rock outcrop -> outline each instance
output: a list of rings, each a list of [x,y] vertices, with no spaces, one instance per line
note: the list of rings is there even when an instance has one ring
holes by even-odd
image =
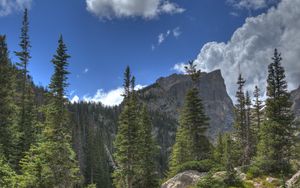
[[[300,171],[298,171],[293,177],[286,182],[287,187],[290,188],[299,188],[300,186]]]
[[[300,119],[300,85],[299,88],[295,90],[294,89],[291,93],[291,99],[293,103],[292,108],[293,111],[297,119]]]
[[[191,186],[196,184],[201,178],[207,175],[205,172],[201,173],[197,171],[190,170],[178,174],[163,184],[162,184],[161,188],[187,188]]]

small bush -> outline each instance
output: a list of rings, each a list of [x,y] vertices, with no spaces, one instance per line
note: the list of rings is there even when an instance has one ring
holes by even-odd
[[[259,167],[258,167],[254,165],[250,167],[247,172],[247,176],[250,180],[251,179],[255,178],[261,175],[262,173],[262,172]]]
[[[217,179],[213,178],[212,175],[213,174],[209,174],[198,182],[196,188],[227,188],[227,186],[224,182],[224,181]]]
[[[214,168],[218,167],[217,166],[212,160],[204,160],[200,161],[191,161],[184,163],[176,168],[176,174],[183,172],[187,170],[195,170],[199,172],[207,172]]]
[[[230,181],[228,181],[227,176],[225,179],[213,178],[215,177],[211,174],[213,173],[209,173],[208,175],[200,180],[195,187],[196,188],[250,188],[251,186],[246,184],[246,183],[239,180],[240,179],[235,178]]]

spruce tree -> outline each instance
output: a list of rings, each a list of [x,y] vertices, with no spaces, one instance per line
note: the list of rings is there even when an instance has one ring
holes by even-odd
[[[228,135],[228,133],[224,135],[224,151],[223,160],[225,165],[226,173],[226,179],[224,180],[227,185],[234,185],[236,180],[235,176],[235,172],[233,164],[234,164],[233,153],[233,143],[229,133]]]
[[[16,147],[18,135],[18,130],[16,124],[16,106],[14,101],[15,93],[15,74],[10,60],[8,56],[8,51],[6,41],[6,36],[0,36],[0,86],[1,84],[0,91],[0,152],[5,159],[8,160],[11,165],[15,168],[17,163],[16,158],[17,158],[16,153]]]
[[[119,123],[116,138],[114,143],[115,149],[114,157],[118,167],[113,174],[114,181],[114,185],[118,188],[132,188],[137,177],[136,171],[138,164],[137,156],[138,150],[138,130],[137,111],[138,113],[137,103],[133,88],[134,79],[131,75],[129,66],[127,67],[124,76],[124,106],[119,118]]]
[[[245,136],[246,136],[245,139],[246,139],[245,142],[245,160],[246,164],[250,164],[250,161],[254,155],[253,137],[253,132],[251,118],[252,111],[251,106],[252,105],[249,93],[250,92],[246,91],[245,100]]]
[[[264,108],[263,102],[260,98],[260,90],[257,85],[256,87],[255,85],[255,89],[253,93],[254,98],[254,102],[253,107],[254,108],[253,113],[253,118],[254,128],[255,126],[254,130],[258,132],[260,128],[261,123],[263,119],[263,115],[262,112],[263,106]]]
[[[268,67],[267,92],[268,97],[266,101],[266,119],[260,132],[260,139],[258,149],[257,163],[262,170],[267,173],[279,173],[282,171],[286,173],[289,169],[289,162],[291,155],[292,144],[293,140],[294,130],[292,123],[294,118],[291,109],[292,104],[289,99],[290,96],[287,90],[287,83],[285,79],[285,73],[284,69],[281,64],[282,59],[276,48],[274,51],[273,61]]]
[[[205,134],[207,129],[209,125],[208,120],[209,120],[205,113],[204,107],[198,91],[195,85],[199,79],[200,75],[200,71],[196,71],[196,66],[193,62],[189,62],[189,64],[186,68],[188,74],[189,72],[192,82],[193,80],[194,87],[188,91],[186,96],[185,103],[180,115],[179,126],[176,135],[175,143],[172,149],[171,157],[169,165],[170,170],[168,175],[171,176],[176,172],[176,168],[181,164],[190,161],[194,161],[206,159],[210,157],[210,144]]]
[[[20,105],[19,103],[20,109],[19,120],[18,125],[19,123],[19,128],[21,132],[18,149],[20,152],[19,160],[24,154],[24,152],[29,150],[30,145],[34,142],[35,138],[34,123],[35,125],[35,116],[34,112],[35,112],[33,89],[28,74],[28,68],[30,57],[31,59],[30,52],[31,47],[29,37],[29,26],[28,11],[29,10],[25,9],[23,19],[21,31],[20,40],[21,40],[19,44],[21,51],[14,53],[19,58],[20,62],[17,63],[17,65],[21,71],[21,77],[19,85],[20,85]]]
[[[257,150],[257,146],[259,139],[259,133],[260,129],[263,119],[263,114],[262,110],[264,106],[263,103],[263,102],[260,98],[260,90],[257,85],[256,87],[255,85],[254,93],[253,91],[254,100],[252,118],[252,123],[253,141],[253,151],[255,154]]]
[[[57,52],[52,61],[54,65],[55,69],[54,73],[51,79],[50,88],[49,102],[45,108],[45,118],[44,129],[39,141],[35,146],[34,144],[21,162],[22,170],[23,174],[20,179],[20,186],[31,187],[73,187],[80,181],[79,170],[77,162],[75,158],[75,153],[71,146],[70,132],[68,127],[69,121],[69,116],[65,105],[67,100],[64,98],[66,85],[68,85],[67,80],[68,70],[67,72],[68,58],[70,57],[67,53],[66,45],[64,44],[62,36],[59,37]]]
[[[154,139],[152,135],[152,127],[149,115],[145,105],[143,107],[139,115],[139,135],[138,133],[139,143],[138,158],[139,162],[138,171],[137,183],[136,183],[135,187],[142,188],[153,188],[158,187],[158,178],[156,173],[155,162],[155,157],[156,147]]]
[[[237,103],[235,106],[235,135],[237,143],[237,149],[241,156],[240,161],[240,165],[248,165],[250,162],[250,123],[250,106],[251,104],[249,95],[248,93],[246,97],[244,91],[244,89],[245,81],[241,74],[239,74],[238,81],[237,80],[238,88],[238,89],[236,93]]]
[[[223,162],[224,148],[224,139],[222,134],[220,133],[219,132],[216,145],[214,149],[214,160],[220,164],[224,163]]]

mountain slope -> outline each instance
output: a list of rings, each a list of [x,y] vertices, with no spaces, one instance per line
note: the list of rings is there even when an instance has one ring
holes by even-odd
[[[227,131],[232,129],[233,117],[233,104],[230,98],[227,93],[225,84],[220,72],[221,71],[217,70],[209,73],[202,73],[200,79],[200,80],[196,86],[200,92],[201,98],[204,104],[206,113],[210,119],[210,127],[208,130],[208,136],[213,140],[219,132]],[[145,88],[139,92],[140,99],[146,104],[151,111],[155,111],[159,113],[164,113],[174,120],[178,120],[179,114],[182,107],[184,103],[185,96],[188,90],[192,88],[193,84],[189,76],[180,74],[173,74],[173,75],[163,78],[158,79],[155,83]]]

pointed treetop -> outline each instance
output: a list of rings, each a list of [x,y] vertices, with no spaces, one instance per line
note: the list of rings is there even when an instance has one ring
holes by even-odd
[[[186,73],[189,75],[190,75],[190,76],[195,83],[199,78],[201,73],[201,71],[196,69],[196,63],[195,65],[194,61],[189,61],[187,66],[185,66]]]
[[[281,61],[282,60],[281,53],[278,52],[277,48],[275,48],[274,51],[274,57],[271,58],[275,61]]]
[[[124,93],[121,95],[126,98],[129,96],[132,82],[132,78],[130,68],[131,67],[127,66],[124,73],[124,81],[123,85],[124,89]]]

